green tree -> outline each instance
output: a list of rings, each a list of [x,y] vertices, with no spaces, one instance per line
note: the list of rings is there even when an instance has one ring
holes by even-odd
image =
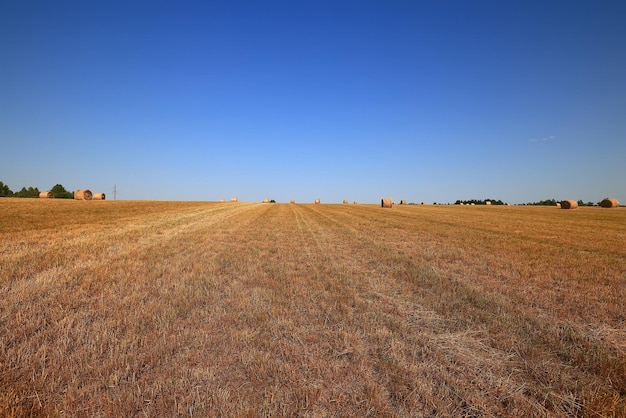
[[[57,184],[50,189],[50,190],[53,194],[55,198],[61,198],[72,199],[73,197],[73,193],[68,191],[60,184]]]
[[[14,195],[16,197],[31,198],[35,198],[39,197],[39,192],[38,188],[29,187],[27,190],[24,186],[21,190]]]
[[[57,184],[49,190],[55,194],[58,193],[67,193],[67,191],[61,184]]]
[[[9,197],[13,195],[13,191],[11,191],[9,187],[2,182],[0,180],[0,197]]]

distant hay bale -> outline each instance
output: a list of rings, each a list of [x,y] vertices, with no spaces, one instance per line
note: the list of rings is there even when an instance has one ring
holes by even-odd
[[[54,194],[50,191],[45,191],[47,192],[40,192],[39,194],[39,198],[54,198]]]
[[[225,199],[219,199],[218,202],[220,203],[224,203],[225,201]]]
[[[577,201],[573,200],[564,200],[562,201],[561,202],[561,208],[564,209],[574,209],[578,208],[578,204]]]
[[[600,202],[600,206],[604,208],[615,208],[619,207],[620,204],[618,200],[614,198],[605,198]]]
[[[471,206],[475,206],[475,203],[471,202],[473,203],[470,203]]]
[[[315,204],[320,204],[321,203],[320,199],[316,199],[315,202]]]
[[[556,202],[556,206],[557,208],[561,208],[561,203],[560,202]]]
[[[100,192],[93,194],[92,200],[106,200],[106,198],[105,193]]]
[[[89,190],[85,190],[79,189],[75,191],[74,195],[74,199],[77,200],[92,200],[93,196],[92,192]]]
[[[393,206],[393,200],[390,198],[382,198],[381,201],[381,207],[384,208],[392,208]]]
[[[493,203],[490,201],[486,201],[485,203],[486,205],[490,205]]]
[[[290,204],[295,204],[295,200],[293,199],[291,199],[290,202]]]
[[[343,202],[343,204],[349,204],[349,201],[346,199],[344,199]]]
[[[269,203],[269,199],[267,198],[266,197],[263,201],[263,203]]]
[[[426,203],[422,201],[421,204],[422,205],[426,205]]]
[[[230,202],[238,202],[238,198],[236,197],[232,197],[230,200]]]
[[[359,202],[355,200],[353,203],[355,205],[359,204],[357,203]]]
[[[403,198],[400,202],[401,205],[406,205],[407,203],[408,202],[404,199]]]

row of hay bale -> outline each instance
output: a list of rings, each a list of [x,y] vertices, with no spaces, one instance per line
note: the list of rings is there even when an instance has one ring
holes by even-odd
[[[395,203],[392,198],[382,198],[381,201],[381,207],[384,208],[392,208]],[[407,205],[407,201],[405,199],[401,199],[403,200],[400,200],[400,205]]]
[[[90,190],[86,189],[80,189],[75,191],[74,195],[74,199],[77,200],[106,200],[106,196],[105,193],[100,192],[96,193],[92,193]]]
[[[104,193],[97,193],[92,195],[89,190],[76,190],[74,199],[79,200],[105,200],[105,196]],[[600,202],[600,206],[604,208],[615,208],[621,206],[618,200],[614,198],[606,198]],[[574,200],[564,200],[555,204],[556,206],[563,209],[574,209],[578,208],[578,203]],[[393,202],[392,198],[381,198],[381,208],[392,208],[395,203]],[[40,193],[40,198],[54,198],[52,192],[44,192]],[[238,197],[232,197],[229,202],[238,202]],[[407,205],[407,200],[402,199],[399,205]],[[269,198],[263,199],[263,203],[270,203]],[[314,201],[315,204],[320,204],[321,200],[319,198]],[[492,201],[486,201],[485,205],[492,205]],[[348,200],[344,199],[342,204],[349,204]],[[291,198],[290,203],[295,205],[295,200]],[[225,199],[220,199],[219,202],[225,202]],[[475,206],[475,203],[471,203],[467,205]],[[353,204],[358,204],[358,202],[354,200]],[[425,206],[425,201],[420,204]]]
[[[384,208],[392,208],[395,203],[392,198],[382,198],[381,201],[381,207]],[[400,200],[400,205],[407,205],[407,201],[405,199],[401,199],[403,200]]]
[[[620,204],[618,200],[614,198],[605,198],[600,202],[599,206],[605,208],[616,208],[620,206]],[[562,209],[575,209],[579,206],[577,201],[573,200],[564,200],[556,204],[556,206]]]
[[[106,200],[106,194],[101,192],[93,194],[90,190],[84,189],[79,189],[74,192],[74,200]],[[39,197],[49,199],[54,198],[54,194],[50,191],[40,192]]]

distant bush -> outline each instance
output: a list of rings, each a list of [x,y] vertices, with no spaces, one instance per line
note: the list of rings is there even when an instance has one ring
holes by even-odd
[[[548,199],[546,200],[539,201],[537,202],[527,203],[527,205],[542,206],[556,206],[557,202],[555,199]]]
[[[489,199],[480,200],[476,199],[473,199],[469,200],[458,200],[453,204],[458,205],[462,204],[467,205],[473,204],[478,205],[486,205],[488,200],[490,203],[491,201],[491,205],[503,205],[505,204],[501,200]]]
[[[38,189],[38,188],[29,187],[27,190],[24,186],[21,190],[13,195],[14,197],[31,198],[38,198],[40,193]]]
[[[6,185],[2,182],[0,180],[0,197],[9,197],[13,196],[13,191]]]

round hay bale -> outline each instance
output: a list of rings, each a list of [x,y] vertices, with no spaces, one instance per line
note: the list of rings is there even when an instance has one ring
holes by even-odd
[[[106,198],[105,193],[100,192],[93,194],[92,200],[106,200]]]
[[[293,199],[291,199],[290,202],[290,204],[295,204],[295,200]]]
[[[45,191],[47,192],[40,192],[39,194],[39,198],[54,198],[54,194],[50,191]]]
[[[561,208],[561,203],[560,202],[556,202],[556,206],[557,208]]]
[[[321,203],[320,199],[316,199],[315,202],[315,204],[320,204]]]
[[[393,202],[392,198],[382,198],[381,201],[381,207],[384,208],[392,208],[393,206]]]
[[[407,203],[408,202],[404,199],[403,198],[400,202],[401,205],[406,205]]]
[[[269,199],[267,198],[266,197],[263,201],[263,203],[269,203]]]
[[[230,200],[230,202],[238,202],[238,198],[236,197],[232,197]]]
[[[577,201],[573,200],[564,200],[562,201],[561,202],[561,208],[564,209],[574,209],[578,208],[578,204]]]
[[[490,201],[486,201],[485,203],[486,205],[490,205],[493,203]]]
[[[600,206],[604,208],[616,208],[620,205],[618,200],[614,198],[605,198],[600,202]]]
[[[74,195],[74,199],[77,200],[92,200],[93,196],[92,192],[90,190],[84,189],[86,190],[79,189],[75,191]]]
[[[357,203],[359,202],[355,200],[353,203],[355,205],[359,204]]]
[[[344,199],[343,202],[343,204],[349,204],[349,201],[346,199]]]
[[[220,203],[224,203],[225,201],[225,199],[219,199],[218,202]]]

